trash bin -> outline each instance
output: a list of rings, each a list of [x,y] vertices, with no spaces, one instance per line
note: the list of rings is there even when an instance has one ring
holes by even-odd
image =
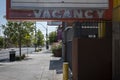
[[[49,49],[49,46],[47,44],[46,49]]]
[[[16,58],[15,53],[17,52],[12,49],[13,50],[9,51],[10,55],[9,53],[9,60],[11,61],[15,61],[15,56]]]

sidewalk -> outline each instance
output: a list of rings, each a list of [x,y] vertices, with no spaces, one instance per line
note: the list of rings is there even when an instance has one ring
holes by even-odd
[[[49,50],[46,50],[42,51],[38,53],[29,54],[29,55],[26,59],[22,61],[8,62],[4,62],[0,63],[0,80],[62,80],[62,62],[61,58],[53,57],[52,58],[52,54]]]

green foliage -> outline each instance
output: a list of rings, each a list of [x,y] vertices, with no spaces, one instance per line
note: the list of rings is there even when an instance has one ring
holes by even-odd
[[[57,57],[61,57],[62,55],[62,46],[61,42],[57,42],[57,43],[52,44],[51,50],[54,56]]]
[[[16,60],[19,61],[25,59],[26,55],[24,54],[21,56],[16,56]]]
[[[44,44],[44,36],[40,30],[38,30],[37,33],[36,38],[37,36],[37,46],[40,47],[38,46],[43,46]]]
[[[43,50],[40,48],[38,48],[38,50],[37,48],[35,52],[39,52]]]
[[[20,60],[21,60],[20,56],[16,56],[15,60],[19,61]]]
[[[30,45],[31,43],[31,38],[34,31],[34,23],[30,22],[11,22],[9,21],[6,25],[2,25],[3,29],[4,29],[4,33],[5,37],[7,39],[6,43],[7,42],[11,44],[14,44],[14,46],[18,46],[18,42],[20,38],[21,40],[22,45]]]
[[[58,50],[62,49],[62,44],[60,43],[53,43],[51,47],[51,50],[54,55],[55,53],[55,51]]]
[[[3,37],[0,37],[0,48],[4,47],[3,46],[4,37],[3,39]]]
[[[52,31],[54,32],[49,33],[49,41],[51,45],[52,43],[57,42],[57,35],[56,31]]]

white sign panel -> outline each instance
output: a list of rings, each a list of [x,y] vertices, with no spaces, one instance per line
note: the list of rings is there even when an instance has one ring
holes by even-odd
[[[95,17],[99,18],[103,18],[104,12],[106,11],[102,10],[73,10],[75,9],[71,10],[66,9],[68,10],[61,9],[63,10],[42,10],[34,11],[34,14],[36,18],[41,18],[39,17],[44,18],[90,18],[88,19],[93,18],[97,18]]]
[[[45,8],[108,8],[109,4],[109,0],[11,0],[11,8],[14,9],[26,9],[24,8],[29,9],[31,9],[42,8],[40,7]]]
[[[48,25],[54,26],[52,25],[57,26],[62,25],[62,22],[56,21],[48,21],[47,24]]]

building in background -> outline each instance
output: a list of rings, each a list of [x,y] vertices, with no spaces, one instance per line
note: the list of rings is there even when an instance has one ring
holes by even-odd
[[[63,29],[62,25],[59,25],[57,31],[57,41],[62,40],[62,27]]]

